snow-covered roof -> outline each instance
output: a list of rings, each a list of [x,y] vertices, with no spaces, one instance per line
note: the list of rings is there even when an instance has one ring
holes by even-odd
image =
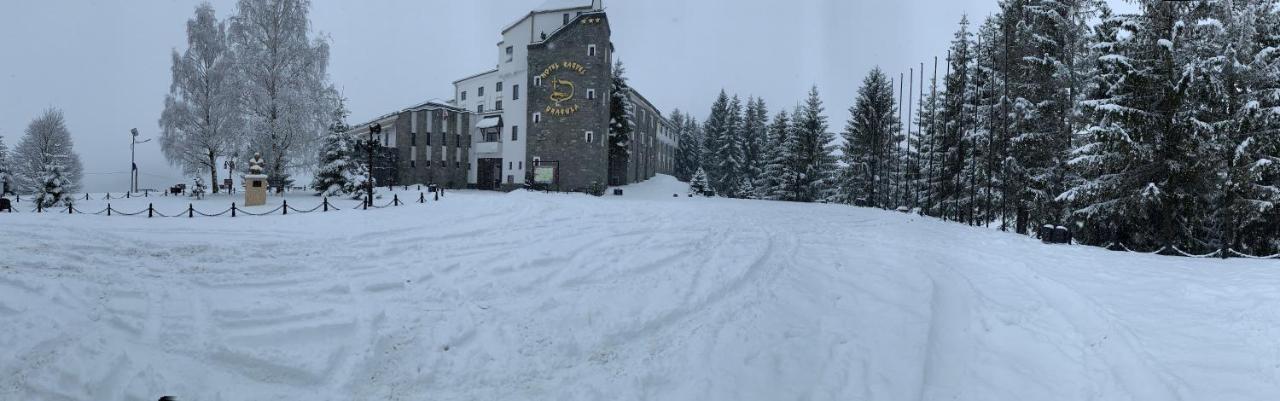
[[[476,127],[480,129],[484,129],[493,128],[497,127],[501,125],[501,117],[497,115],[485,117],[478,122]]]
[[[593,6],[593,0],[547,0],[541,5],[531,11],[535,12],[554,11],[558,10],[578,8],[591,7]]]

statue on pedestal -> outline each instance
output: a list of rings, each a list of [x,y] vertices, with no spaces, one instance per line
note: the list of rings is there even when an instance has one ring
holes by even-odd
[[[245,187],[245,206],[253,206],[265,204],[267,187],[267,176],[262,173],[264,161],[259,153],[255,153],[253,157],[249,160],[250,166],[249,168],[250,174],[244,176],[243,180]]]

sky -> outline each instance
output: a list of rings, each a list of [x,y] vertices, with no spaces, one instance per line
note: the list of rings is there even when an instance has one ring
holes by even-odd
[[[996,11],[996,0],[603,0],[611,21],[616,54],[625,64],[631,84],[666,113],[678,108],[704,120],[719,91],[764,98],[771,114],[800,102],[812,84],[819,87],[833,133],[842,129],[861,79],[877,64],[895,78],[923,62],[931,75],[934,56],[942,58],[962,13],[977,21]],[[164,98],[170,87],[171,52],[186,49],[185,25],[201,0],[46,0],[3,2],[0,9],[0,111],[0,135],[8,146],[15,147],[28,123],[49,106],[62,109],[86,173],[84,187],[88,191],[124,191],[128,186],[130,128],[138,128],[142,138],[156,138]],[[494,67],[501,28],[541,5],[544,0],[312,0],[312,32],[331,41],[330,79],[348,100],[352,122],[360,122],[428,99],[449,100],[454,80]],[[161,188],[189,180],[165,160],[154,140],[137,148],[142,187]],[[210,0],[221,19],[235,13],[235,0]]]

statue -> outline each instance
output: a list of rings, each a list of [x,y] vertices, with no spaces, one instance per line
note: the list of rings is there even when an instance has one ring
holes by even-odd
[[[244,176],[243,180],[245,187],[245,206],[251,206],[264,205],[266,200],[267,180],[267,176],[262,174],[264,161],[259,153],[255,153],[253,157],[249,160],[250,166],[249,168],[250,174]]]

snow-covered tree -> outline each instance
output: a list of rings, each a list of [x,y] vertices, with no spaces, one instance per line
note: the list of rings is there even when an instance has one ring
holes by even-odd
[[[63,113],[57,109],[50,108],[45,110],[42,115],[31,122],[26,129],[24,136],[14,151],[14,171],[17,184],[17,191],[28,193],[38,193],[44,190],[51,165],[58,165],[60,174],[66,178],[66,184],[60,187],[67,192],[77,192],[83,173],[82,166],[79,156],[74,150],[71,135],[65,124]]]
[[[36,202],[46,209],[53,207],[64,201],[71,201],[65,196],[70,192],[68,189],[71,184],[58,158],[53,155],[48,155],[47,159],[53,161],[45,165],[42,175],[41,184],[39,189],[36,193]]]
[[[326,127],[332,107],[333,89],[328,83],[327,70],[330,49],[324,40],[310,38],[308,14],[311,2],[305,0],[238,0],[238,14],[230,19],[229,31],[243,87],[241,105],[246,117],[249,152],[260,152],[266,161],[265,171],[272,185],[280,191],[291,182],[290,170],[313,165],[319,140]]]
[[[883,175],[891,148],[895,145],[900,125],[896,116],[897,108],[894,98],[892,83],[879,67],[875,67],[864,79],[853,107],[849,109],[850,117],[842,134],[844,141],[842,158],[845,164],[839,175],[839,185],[833,201],[851,204],[855,203],[879,207],[888,207],[890,203],[886,193],[877,193],[880,179]]]
[[[350,128],[346,123],[346,119],[349,113],[345,107],[345,100],[340,98],[335,101],[337,106],[332,113],[332,120],[327,134],[323,139],[320,158],[320,170],[316,173],[311,187],[317,191],[317,196],[335,196],[352,193],[358,191],[358,184],[363,178],[355,175],[359,169],[355,153],[354,144],[355,140],[349,132]]]
[[[698,168],[690,181],[690,191],[693,193],[714,196],[715,192],[713,188],[708,181],[707,174],[703,168]]]
[[[742,175],[752,184],[748,187],[754,187],[754,182],[759,179],[765,164],[764,155],[764,143],[767,135],[768,117],[768,112],[764,99],[749,97],[746,103],[741,132],[741,144],[743,158]],[[744,196],[753,192],[743,190]]]
[[[758,199],[780,200],[787,199],[786,186],[787,181],[783,178],[791,171],[790,164],[793,159],[790,152],[790,140],[791,122],[787,110],[780,110],[767,128],[767,135],[763,153],[764,163],[761,175],[755,184]]]
[[[187,22],[187,49],[180,55],[176,49],[172,52],[171,84],[159,123],[161,130],[159,141],[162,151],[169,163],[180,168],[187,174],[194,174],[198,171],[208,171],[212,183],[218,183],[218,158],[229,155],[239,148],[243,135],[243,119],[239,108],[240,82],[225,23],[217,20],[214,9],[206,2],[197,7],[194,17]],[[217,193],[219,186],[213,185],[213,192]]]
[[[613,66],[610,99],[609,154],[610,185],[623,185],[627,183],[628,164],[630,157],[630,138],[634,128],[634,107],[631,103],[630,91],[622,62],[618,59]]]
[[[836,160],[833,154],[835,137],[828,129],[827,117],[823,115],[824,109],[816,85],[809,92],[807,99],[798,112],[793,115],[793,128],[789,136],[787,145],[792,159],[791,165],[792,171],[786,175],[793,180],[788,186],[792,195],[789,200],[804,202],[811,202],[825,200],[831,196],[836,172]]]
[[[0,196],[3,196],[14,190],[13,185],[13,171],[12,162],[7,145],[4,143],[3,136],[0,136]]]
[[[714,147],[710,149],[712,165],[708,172],[710,181],[712,185],[720,195],[730,197],[739,197],[741,194],[739,189],[740,179],[744,173],[743,144],[743,111],[740,98],[734,95],[722,111],[721,125],[714,128],[720,131],[710,135],[714,135],[716,139]],[[716,111],[713,107],[713,120]]]
[[[719,95],[712,105],[710,113],[703,126],[703,140],[701,144],[701,161],[700,166],[707,174],[709,183],[714,187],[716,183],[715,179],[723,174],[718,170],[722,163],[719,150],[726,139],[726,135],[729,124],[729,97],[722,89]]]

